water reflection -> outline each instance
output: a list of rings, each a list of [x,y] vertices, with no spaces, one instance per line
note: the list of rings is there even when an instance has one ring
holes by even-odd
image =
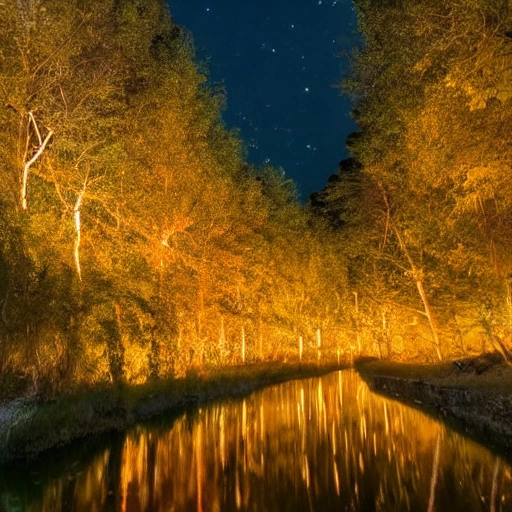
[[[151,512],[176,511],[377,511],[512,511],[512,468],[503,460],[417,411],[372,394],[353,371],[343,371],[326,377],[291,382],[266,389],[238,402],[210,406],[182,416],[168,429],[139,427],[128,435],[93,454],[67,461],[62,475],[51,476],[52,469],[36,478],[25,468],[25,481],[11,472],[0,489],[0,508],[9,511],[93,511]]]

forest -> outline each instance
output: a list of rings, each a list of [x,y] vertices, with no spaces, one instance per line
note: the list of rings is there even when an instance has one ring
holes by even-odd
[[[371,350],[372,339],[380,355],[439,360],[496,350],[509,362],[512,330],[512,180],[512,7],[507,0],[354,0],[364,44],[353,56],[352,72],[343,85],[353,100],[354,116],[361,130],[346,141],[354,158],[341,163],[340,172],[314,199],[328,226],[337,234],[336,246],[345,263],[348,287],[359,304],[353,312],[356,338],[360,336],[362,350]]]
[[[339,172],[303,206],[294,185],[280,169],[249,164],[241,137],[222,122],[225,91],[209,82],[207,67],[196,58],[191,35],[175,24],[164,0],[69,0],[8,2],[0,9],[0,168],[0,388],[29,389],[48,397],[76,387],[178,378],[192,371],[265,361],[333,360],[362,355],[430,361],[495,350],[508,359],[512,329],[512,188],[512,9],[506,0],[355,0],[363,42],[351,58],[351,72],[341,86],[352,99],[359,130],[346,141],[353,158],[340,162]]]

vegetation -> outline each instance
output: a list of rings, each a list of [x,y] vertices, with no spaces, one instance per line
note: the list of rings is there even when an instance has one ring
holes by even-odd
[[[353,72],[344,85],[354,100],[354,116],[362,130],[347,140],[354,158],[341,164],[340,172],[312,202],[317,213],[337,236],[337,246],[347,265],[348,285],[353,294],[353,325],[363,352],[389,357],[433,361],[496,350],[509,362],[512,325],[511,193],[512,129],[512,65],[512,9],[506,0],[354,0],[365,45],[354,55]]]
[[[254,168],[244,160],[244,148],[237,134],[222,123],[223,92],[208,84],[205,70],[196,62],[191,39],[174,23],[163,0],[70,0],[53,2],[35,0],[25,4],[9,2],[0,12],[0,82],[0,169],[0,400],[31,393],[47,398],[93,386],[139,385],[233,365],[260,362],[338,361],[342,350],[340,317],[342,266],[309,225],[307,213],[297,200],[295,188],[278,168]]]
[[[362,130],[346,141],[353,156],[306,207],[299,204],[293,184],[278,169],[248,165],[240,137],[222,124],[223,92],[210,85],[189,37],[174,23],[163,0],[74,0],[58,1],[34,0],[25,4],[9,2],[0,13],[0,130],[0,400],[33,392],[46,398],[94,386],[143,385],[241,364],[264,362],[338,361],[340,357],[364,354],[433,361],[497,349],[508,362],[512,324],[511,193],[512,120],[511,58],[512,11],[505,0],[354,0],[365,44],[354,56],[353,71],[344,86],[354,99],[354,115]]]
[[[464,359],[453,362],[446,362],[425,364],[406,362],[401,362],[384,359],[361,358],[355,362],[355,368],[365,379],[374,376],[382,376],[393,377],[405,381],[421,381],[429,383],[437,387],[452,388],[459,388],[471,391],[482,391],[506,395],[510,395],[512,388],[512,368],[501,360],[499,354],[485,354],[478,357]]]

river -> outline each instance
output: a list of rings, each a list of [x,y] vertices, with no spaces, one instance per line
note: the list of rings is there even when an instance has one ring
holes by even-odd
[[[354,371],[346,370],[322,377],[289,382],[261,390],[242,400],[211,404],[177,416],[138,426],[127,433],[76,443],[67,449],[47,453],[36,461],[0,468],[0,511],[5,512],[220,512],[243,511],[279,512],[382,511],[494,512],[512,510],[512,468],[506,461],[417,410],[372,393]]]

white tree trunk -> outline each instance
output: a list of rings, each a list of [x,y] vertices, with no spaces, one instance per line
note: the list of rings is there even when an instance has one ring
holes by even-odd
[[[86,187],[87,179],[84,182],[83,187],[78,196],[74,208],[74,215],[76,236],[75,241],[74,258],[78,276],[80,281],[82,280],[81,271],[79,252],[80,245],[81,241],[81,208]]]
[[[246,356],[246,344],[245,329],[243,325],[242,328],[241,332],[242,340],[242,363],[245,364]]]
[[[53,135],[53,131],[49,130],[44,140],[43,140],[32,112],[29,112],[29,121],[28,126],[32,124],[37,135],[39,145],[37,150],[31,158],[27,161],[25,161],[22,178],[21,197],[22,209],[27,211],[27,192],[29,169],[37,160],[42,154]],[[30,134],[27,134],[27,151],[30,144]]]

